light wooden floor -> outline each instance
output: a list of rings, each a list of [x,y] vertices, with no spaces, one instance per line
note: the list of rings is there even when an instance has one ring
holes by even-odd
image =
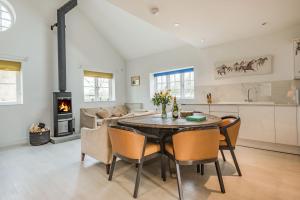
[[[121,200],[132,199],[133,190],[136,171],[135,166],[120,162],[117,163],[115,174],[112,182],[108,182],[105,172],[105,166],[88,157],[84,163],[80,163],[80,140],[54,145],[50,144],[38,147],[23,146],[0,151],[0,200],[7,200],[13,199],[20,200],[67,200],[72,199],[101,200]],[[242,147],[237,147],[237,157],[239,161],[243,175],[243,177],[237,177],[231,158],[227,152],[226,155],[228,159],[227,163],[220,162],[224,177],[224,181],[226,189],[226,194],[220,193],[217,177],[213,165],[208,165],[204,176],[195,173],[195,167],[184,167],[182,171],[184,187],[184,195],[186,200],[213,199],[247,200],[249,199],[276,200],[280,199],[285,200],[300,200],[300,157],[296,156],[259,150]],[[160,180],[159,161],[146,164],[142,177],[140,190],[138,199],[145,200],[155,199],[172,200],[178,198],[176,182],[176,179],[168,178],[166,183]]]

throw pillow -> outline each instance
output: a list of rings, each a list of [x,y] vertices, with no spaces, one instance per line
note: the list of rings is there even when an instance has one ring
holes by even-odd
[[[100,118],[103,119],[108,118],[112,116],[112,113],[108,110],[103,108],[99,108],[101,109],[95,114]]]
[[[118,117],[120,117],[126,115],[128,112],[125,106],[115,106],[114,108],[113,106],[112,112],[113,116]]]

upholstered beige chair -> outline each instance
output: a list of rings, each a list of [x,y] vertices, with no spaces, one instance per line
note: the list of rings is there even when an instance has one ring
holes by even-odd
[[[108,133],[108,125],[112,122],[109,120],[103,120],[102,125],[94,129],[84,128],[81,129],[81,159],[83,162],[86,154],[101,162],[103,162],[106,166],[106,171],[108,175],[109,173],[110,165],[112,161],[112,151],[110,139]]]
[[[172,143],[165,145],[165,149],[169,158],[175,161],[177,181],[179,194],[179,198],[182,200],[183,198],[183,193],[181,179],[180,169],[180,165],[189,165],[209,163],[214,163],[216,168],[217,173],[220,186],[222,193],[225,193],[225,189],[220,168],[218,160],[219,141],[219,137],[220,133],[219,127],[215,126],[216,127],[196,128],[183,129],[176,133],[172,137]]]
[[[141,132],[132,128],[120,126],[113,126],[109,128],[109,133],[112,145],[113,157],[113,161],[111,166],[109,178],[108,180],[111,182],[117,157],[128,162],[137,164],[138,168],[135,186],[133,197],[137,198],[141,174],[144,162],[153,158],[161,156],[160,150],[160,145],[158,144],[148,142],[148,138],[157,139],[157,137]]]

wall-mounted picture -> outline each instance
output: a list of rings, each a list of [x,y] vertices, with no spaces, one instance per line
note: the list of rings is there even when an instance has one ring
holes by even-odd
[[[131,86],[139,86],[140,84],[140,76],[132,76],[131,79]]]
[[[218,79],[228,78],[233,77],[244,76],[257,75],[268,74],[272,73],[272,56],[263,56],[259,57],[253,58],[248,58],[235,61],[223,62],[216,63],[215,72],[215,78]]]

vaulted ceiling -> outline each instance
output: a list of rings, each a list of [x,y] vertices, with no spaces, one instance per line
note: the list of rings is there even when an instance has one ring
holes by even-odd
[[[253,37],[274,32],[300,24],[300,0],[175,0],[83,0],[79,0],[78,12],[81,12],[91,23],[102,36],[127,60],[161,52],[170,49],[189,44],[198,47],[206,47],[246,38]],[[48,15],[52,22],[55,20],[56,9],[68,0],[30,0],[42,9],[44,13]],[[151,13],[151,8],[158,8],[159,12],[155,15]]]
[[[277,31],[300,23],[300,11],[299,13],[300,4],[300,0],[176,0],[178,1],[170,0],[108,0],[113,4],[167,32],[193,45],[202,47],[221,44],[227,42],[256,36]],[[159,12],[155,15],[150,12],[151,8],[158,8]],[[265,26],[261,24],[266,23]]]

